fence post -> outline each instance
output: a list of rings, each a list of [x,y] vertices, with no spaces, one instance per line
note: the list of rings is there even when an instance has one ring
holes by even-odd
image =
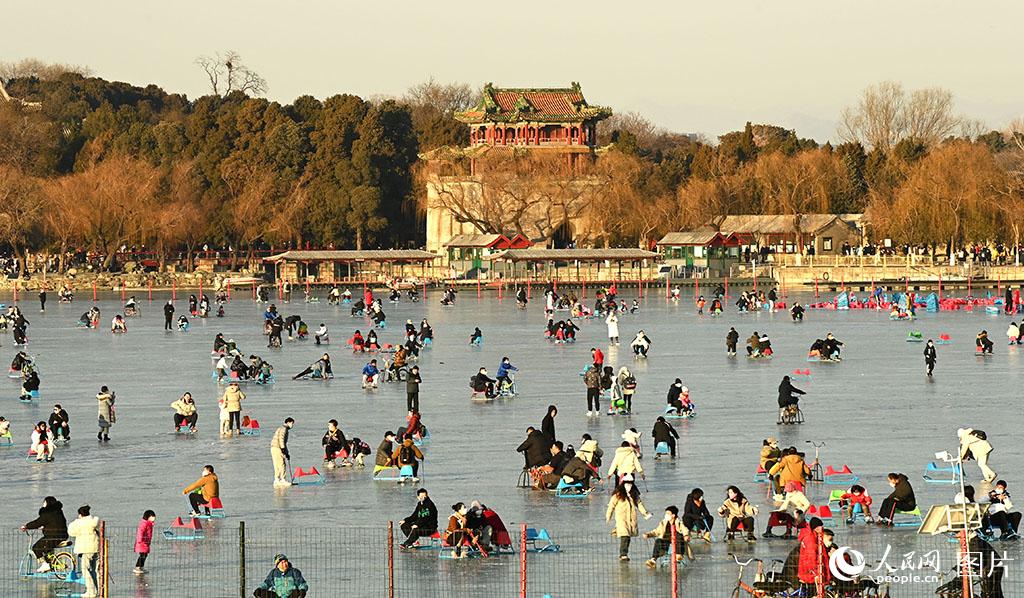
[[[239,594],[240,598],[246,598],[246,559],[245,522],[240,520],[239,525]]]
[[[671,591],[671,598],[678,598],[678,577],[677,554],[677,535],[674,523],[672,527],[671,540],[670,560],[671,566],[671,582],[672,586]]]
[[[394,528],[393,521],[389,520],[387,526],[387,580],[388,598],[394,598]]]
[[[527,594],[527,540],[526,523],[520,523],[520,598],[526,598]]]
[[[108,586],[109,579],[107,571],[107,540],[105,530],[105,521],[101,521],[99,529],[100,541],[100,553],[98,566],[100,570],[99,580],[99,592],[100,598],[107,598],[109,594]]]
[[[148,291],[148,300],[152,302],[152,279],[149,279],[147,283]]]

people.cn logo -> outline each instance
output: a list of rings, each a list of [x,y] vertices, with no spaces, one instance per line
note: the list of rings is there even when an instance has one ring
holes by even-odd
[[[865,559],[862,553],[849,547],[841,547],[832,554],[829,559],[829,570],[834,578],[844,581],[852,581],[854,577],[860,575],[865,569]]]

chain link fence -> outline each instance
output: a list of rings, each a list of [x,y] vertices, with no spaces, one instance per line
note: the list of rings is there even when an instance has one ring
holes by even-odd
[[[334,528],[249,528],[239,521],[203,520],[203,538],[191,540],[169,540],[158,527],[144,575],[135,575],[134,527],[106,527],[108,571],[104,596],[142,598],[185,595],[193,598],[250,597],[271,569],[275,554],[285,553],[309,583],[309,596],[333,596],[447,598],[454,596],[603,597],[674,596],[817,596],[814,586],[802,587],[784,563],[795,563],[799,544],[796,539],[760,539],[756,542],[692,539],[688,550],[680,545],[680,554],[691,553],[673,568],[671,558],[661,558],[653,569],[646,566],[654,548],[654,540],[634,537],[630,547],[630,561],[619,560],[619,540],[609,535],[544,533],[534,528],[525,544],[523,527],[511,525],[512,551],[454,560],[435,547],[403,551],[397,546],[403,537],[396,526],[349,526]],[[945,536],[919,536],[909,529],[884,532],[861,525],[849,526],[839,522],[826,524],[835,530],[835,545],[846,549],[843,561],[871,583],[836,585],[825,596],[881,596],[904,597],[961,596],[957,539]],[[0,533],[0,596],[78,596],[86,590],[78,581],[22,575],[36,564],[25,556],[31,543],[27,535],[11,530]],[[1001,592],[975,578],[975,598],[1024,597],[1024,578],[1020,564],[1022,550],[1017,542],[991,541],[996,558],[984,557],[979,572],[986,577],[999,572]],[[947,593],[936,593],[945,584],[953,586]],[[741,575],[737,561],[748,562]]]

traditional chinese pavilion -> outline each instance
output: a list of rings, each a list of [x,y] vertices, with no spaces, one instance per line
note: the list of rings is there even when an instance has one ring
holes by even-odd
[[[496,88],[490,82],[484,86],[481,99],[476,106],[455,114],[455,118],[470,126],[470,146],[513,146],[546,148],[583,153],[592,151],[596,144],[596,123],[612,115],[611,108],[588,105],[582,93],[579,83],[573,82],[570,88]]]

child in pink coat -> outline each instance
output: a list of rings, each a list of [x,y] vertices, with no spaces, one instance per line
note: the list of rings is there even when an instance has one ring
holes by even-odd
[[[138,524],[135,542],[135,551],[138,555],[134,573],[139,574],[145,573],[144,565],[150,551],[156,517],[155,512],[151,510],[146,510],[143,515],[142,519]]]

